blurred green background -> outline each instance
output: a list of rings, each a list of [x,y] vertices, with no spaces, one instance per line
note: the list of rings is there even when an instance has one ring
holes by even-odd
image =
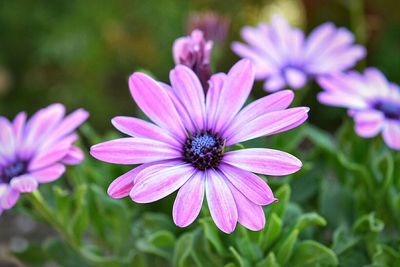
[[[231,40],[239,40],[239,29],[245,25],[254,25],[261,21],[268,21],[270,14],[278,12],[283,13],[293,24],[302,27],[308,32],[318,25],[326,21],[332,21],[339,26],[345,26],[356,32],[359,42],[366,44],[369,53],[366,62],[362,62],[359,67],[365,64],[381,68],[392,81],[399,82],[400,56],[399,50],[400,40],[400,20],[397,0],[370,1],[346,0],[263,0],[210,1],[198,0],[194,1],[180,0],[158,1],[119,0],[113,1],[100,0],[96,1],[53,1],[1,0],[0,8],[0,113],[10,118],[22,110],[32,113],[39,108],[54,102],[60,102],[66,105],[70,111],[78,107],[85,107],[91,114],[91,122],[99,132],[110,129],[110,119],[117,115],[134,115],[137,111],[128,91],[127,80],[130,74],[137,70],[147,70],[163,81],[168,81],[168,74],[173,65],[171,50],[172,43],[178,37],[186,34],[186,20],[194,12],[212,10],[231,18],[231,26],[227,41],[218,50],[218,63],[213,69],[224,72],[238,59],[229,48]],[[312,97],[318,89],[316,85],[306,104],[319,109],[318,117],[311,115],[311,120],[324,128],[332,125],[331,121],[339,123],[343,111],[319,106]],[[261,83],[257,83],[254,93],[258,96],[265,94],[261,89]]]

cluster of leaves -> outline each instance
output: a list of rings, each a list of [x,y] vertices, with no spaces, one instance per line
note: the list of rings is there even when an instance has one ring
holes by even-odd
[[[61,234],[47,240],[40,245],[32,244],[24,251],[16,253],[18,257],[32,266],[43,266],[45,261],[52,260],[63,266],[171,266],[184,267],[197,266],[256,267],[271,266],[368,266],[372,267],[397,266],[400,262],[399,244],[400,170],[394,167],[400,163],[400,155],[387,149],[381,140],[374,140],[372,145],[353,134],[352,123],[346,122],[339,131],[335,139],[327,133],[308,124],[287,133],[269,138],[256,140],[254,144],[244,144],[278,148],[301,156],[305,163],[302,172],[283,178],[271,178],[268,182],[274,190],[279,201],[265,208],[267,224],[264,230],[257,232],[249,231],[239,225],[233,234],[227,235],[217,229],[209,214],[207,207],[203,207],[200,217],[192,226],[182,229],[175,226],[170,215],[174,196],[154,204],[138,205],[129,200],[113,200],[104,192],[111,180],[128,170],[119,166],[100,163],[88,157],[83,164],[69,170],[64,180],[52,185],[44,186],[42,191],[50,210],[47,215],[42,212],[35,215],[53,222],[53,226]],[[82,130],[87,143],[98,143],[99,139],[87,124]],[[43,209],[40,199],[30,197],[24,207],[38,211]],[[104,139],[113,139],[114,134]]]

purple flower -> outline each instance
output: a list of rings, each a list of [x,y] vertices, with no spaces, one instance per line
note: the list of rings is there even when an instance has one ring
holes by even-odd
[[[214,41],[218,43],[222,43],[225,41],[230,25],[230,19],[211,11],[205,12],[200,12],[190,15],[188,22],[187,28],[187,32],[191,32],[196,29],[201,30],[204,34],[206,39]]]
[[[159,200],[179,189],[173,208],[173,219],[178,226],[185,227],[192,223],[198,215],[205,195],[211,215],[218,227],[227,234],[234,231],[237,221],[249,229],[259,230],[264,227],[265,219],[262,207],[275,201],[272,191],[264,181],[254,173],[277,176],[290,174],[299,170],[302,164],[298,159],[287,153],[271,149],[255,148],[235,150],[229,149],[235,144],[263,136],[267,136],[291,129],[303,123],[307,118],[308,108],[303,107],[286,109],[293,100],[293,93],[287,90],[264,97],[241,109],[251,90],[254,78],[252,64],[247,60],[243,60],[232,67],[228,74],[219,73],[212,76],[210,80],[210,87],[206,96],[199,80],[192,70],[182,65],[177,66],[170,72],[171,87],[157,82],[143,73],[134,73],[130,78],[129,83],[132,96],[139,107],[155,124],[131,117],[117,117],[112,120],[113,125],[120,131],[131,136],[98,144],[91,148],[91,155],[100,160],[116,164],[143,164],[115,179],[108,189],[108,194],[114,198],[131,197],[134,202],[147,203]]]
[[[343,71],[353,67],[357,61],[364,57],[366,53],[365,48],[359,45],[354,45],[354,35],[345,28],[337,28],[331,23],[324,23],[312,31],[308,38],[305,38],[304,34],[300,29],[291,27],[283,17],[278,16],[274,16],[270,24],[261,24],[257,27],[244,27],[241,32],[241,36],[249,44],[243,44],[235,41],[232,45],[233,51],[242,57],[251,59],[255,65],[256,79],[261,80],[265,80],[264,89],[268,91],[276,91],[288,86],[294,89],[302,88],[306,83],[308,79],[322,76]]]
[[[83,154],[81,150],[72,144],[78,139],[77,135],[73,131],[88,118],[88,113],[82,109],[78,110],[64,118],[65,112],[64,106],[60,104],[53,104],[45,108],[40,110],[33,115],[31,119],[27,121],[27,115],[23,112],[19,113],[12,122],[5,118],[0,116],[0,213],[4,210],[10,209],[15,205],[21,193],[32,192],[37,189],[39,184],[51,182],[57,179],[64,173],[65,169],[64,164],[72,165],[77,164],[83,159]]]
[[[173,45],[173,57],[176,64],[181,64],[186,66],[192,69],[199,78],[202,84],[203,88],[208,89],[208,81],[212,74],[210,64],[210,60],[213,43],[212,41],[207,41],[204,37],[203,32],[199,30],[193,30],[190,36],[181,37],[176,40]]]
[[[349,108],[349,115],[353,117],[355,121],[355,131],[359,136],[367,138],[373,137],[377,135],[381,132],[384,140],[387,145],[393,149],[400,150],[400,90],[398,86],[387,81],[384,75],[378,70],[374,68],[368,68],[363,75],[354,71],[320,78],[318,82],[325,91],[318,94],[319,102],[329,105]]]

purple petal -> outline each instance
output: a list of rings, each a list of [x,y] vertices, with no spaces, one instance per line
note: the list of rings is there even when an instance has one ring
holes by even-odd
[[[0,117],[0,157],[11,160],[13,160],[15,149],[15,143],[12,124],[5,118],[4,117]]]
[[[286,83],[285,79],[279,74],[275,74],[273,75],[267,79],[263,86],[264,90],[265,90],[268,92],[274,92],[282,89],[285,87]]]
[[[156,201],[165,197],[172,193],[182,186],[193,174],[196,170],[189,164],[180,165],[169,167],[152,174],[145,179],[141,179],[138,183],[134,184],[134,185],[130,193],[132,200],[139,203],[148,203]]]
[[[231,183],[245,196],[254,203],[258,205],[267,205],[275,201],[276,199],[273,195],[272,191],[264,180],[263,180],[258,176],[250,172],[246,171],[240,169],[224,163],[223,163],[218,167],[224,174],[227,179]]]
[[[5,193],[3,193],[3,195],[0,200],[0,205],[2,209],[9,209],[13,207],[16,203],[19,198],[20,194],[20,192],[9,187]]]
[[[212,217],[215,223],[219,229],[228,234],[233,232],[236,226],[238,218],[238,214],[236,204],[231,191],[225,181],[225,178],[221,176],[221,174],[211,168],[206,174],[206,194],[208,206]]]
[[[119,116],[112,119],[112,123],[114,127],[123,133],[127,134],[134,137],[139,137],[152,139],[156,140],[170,144],[174,146],[180,147],[180,142],[171,136],[168,131],[161,128],[156,125],[140,119],[132,117],[127,117]]]
[[[144,164],[143,164],[116,178],[109,186],[107,192],[110,197],[117,199],[129,196],[129,192],[132,190],[134,183],[133,181],[135,176],[142,170],[148,166]]]
[[[383,127],[384,118],[382,114],[380,112],[374,111],[370,110],[372,111],[361,111],[356,113],[354,117],[355,121],[355,130],[356,132],[359,136],[367,138],[376,136],[382,129]]]
[[[285,90],[263,97],[255,101],[248,105],[241,111],[239,113],[225,131],[223,136],[229,136],[240,128],[246,123],[259,117],[267,113],[280,110],[286,109],[290,104],[293,100],[294,96],[293,92],[289,90]]]
[[[42,151],[35,155],[29,164],[28,169],[31,171],[37,170],[48,166],[59,161],[67,155],[71,147],[71,142],[67,139],[56,143],[56,145],[47,150]]]
[[[205,101],[204,92],[201,84],[198,78],[191,69],[187,67],[182,65],[177,65],[170,73],[170,78],[171,82],[174,92],[185,108],[185,109],[190,116],[195,125],[198,130],[204,129],[205,121]]]
[[[243,149],[229,152],[225,153],[223,158],[223,162],[227,163],[241,169],[252,172],[261,174],[279,176],[291,174],[298,171],[302,166],[301,161],[295,157],[287,153],[278,150],[257,148],[253,148],[251,149]]]
[[[138,164],[168,159],[178,158],[182,156],[181,152],[167,144],[150,139],[140,138],[123,138],[101,143],[91,147],[90,154],[97,159],[100,160],[111,163],[120,164]]]
[[[140,73],[134,73],[129,80],[129,85],[132,96],[139,107],[150,119],[162,128],[166,129],[182,140],[186,140],[186,132],[182,122],[166,90],[159,85],[156,81],[144,74]]]
[[[243,124],[242,127],[235,132],[227,138],[227,146],[237,143],[253,139],[258,137],[270,135],[279,132],[283,129],[287,130],[292,128],[289,126],[298,126],[297,121],[304,121],[304,119],[307,115],[309,108],[303,107],[299,107],[297,108],[292,108],[284,110],[272,112],[266,114],[248,122]]]
[[[253,231],[258,231],[264,228],[265,224],[265,217],[264,212],[261,206],[255,204],[247,198],[239,191],[238,191],[236,187],[228,183],[229,187],[230,188],[236,204],[238,212],[238,222],[245,227]]]
[[[297,89],[298,89],[304,86],[307,81],[307,77],[305,73],[304,72],[294,68],[286,68],[284,73],[287,82],[292,88]]]
[[[15,118],[13,122],[13,128],[15,136],[14,138],[15,138],[16,145],[17,147],[22,143],[23,139],[24,132],[27,116],[25,112],[20,112]]]
[[[218,108],[218,104],[220,100],[222,88],[225,80],[226,80],[226,74],[222,73],[220,73],[212,75],[209,81],[209,87],[206,98],[207,123],[207,128],[210,129],[214,129],[216,120],[218,116],[217,110]]]
[[[202,206],[204,195],[205,174],[201,171],[198,171],[180,188],[176,197],[173,208],[173,218],[176,225],[180,227],[185,227],[191,224],[197,217],[200,212]]]
[[[89,113],[83,109],[78,109],[64,118],[64,119],[55,129],[48,137],[45,141],[41,146],[41,148],[46,148],[51,146],[56,142],[68,135],[70,134],[85,121],[86,121],[89,116]]]
[[[391,120],[387,120],[384,127],[382,135],[385,142],[389,147],[396,150],[400,150],[400,123],[397,121]]]
[[[254,74],[252,65],[250,60],[244,59],[234,65],[229,72],[221,90],[217,110],[217,114],[214,131],[218,132],[234,118],[243,105],[247,99],[250,92],[252,88],[254,80]]]
[[[84,158],[84,154],[82,150],[79,148],[75,146],[71,146],[71,147],[65,157],[62,158],[62,163],[69,165],[76,165],[82,162]]]
[[[62,176],[65,171],[65,166],[61,164],[55,164],[46,168],[31,172],[30,174],[40,183],[47,183],[52,182],[58,179],[58,178]]]
[[[11,188],[21,193],[25,193],[32,192],[36,190],[38,186],[38,181],[31,175],[21,175],[23,176],[16,177],[11,180],[10,183]]]

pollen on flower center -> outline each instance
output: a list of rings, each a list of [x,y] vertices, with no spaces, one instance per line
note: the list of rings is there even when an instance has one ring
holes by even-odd
[[[184,152],[184,159],[200,170],[204,170],[217,167],[220,163],[223,155],[224,146],[224,142],[222,138],[217,135],[212,133],[209,131],[203,131],[195,134],[188,138],[184,144],[183,150]]]
[[[27,163],[23,161],[16,161],[13,163],[5,166],[0,173],[0,183],[9,183],[12,178],[15,177],[19,176],[25,173],[27,169]]]
[[[380,111],[384,113],[384,114],[387,119],[400,120],[400,102],[395,102],[388,100],[380,100],[382,101],[378,101],[373,104],[373,108]]]

